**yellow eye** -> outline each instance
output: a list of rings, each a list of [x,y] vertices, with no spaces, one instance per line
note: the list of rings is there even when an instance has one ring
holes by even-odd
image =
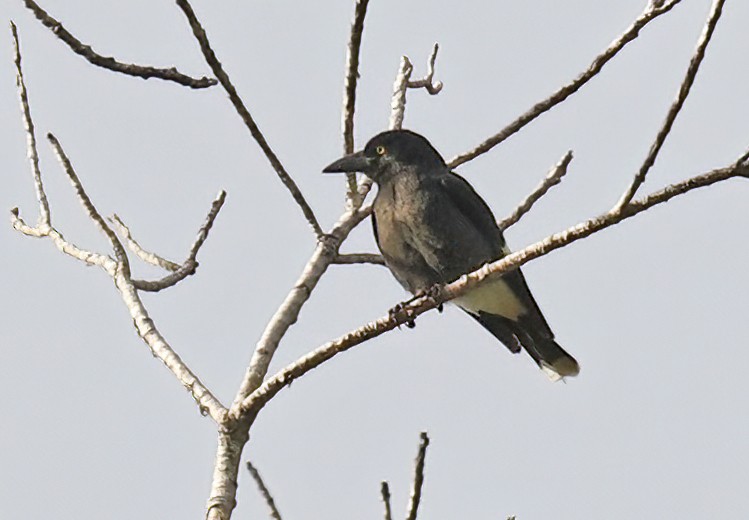
[[[381,145],[376,147],[376,153],[379,155],[384,155],[386,152],[386,150],[384,146]]]

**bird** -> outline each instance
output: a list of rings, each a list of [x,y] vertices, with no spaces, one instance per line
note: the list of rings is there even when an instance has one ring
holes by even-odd
[[[397,281],[413,295],[422,295],[486,264],[500,259],[511,252],[489,206],[464,178],[451,171],[440,154],[424,136],[406,129],[384,131],[371,138],[363,149],[338,159],[323,169],[324,173],[363,173],[377,185],[377,194],[373,203],[372,222],[375,240],[387,266]],[[513,353],[525,350],[540,368],[554,381],[579,374],[579,363],[557,343],[553,333],[531,293],[524,276],[519,268],[483,283],[452,301],[486,329]]]

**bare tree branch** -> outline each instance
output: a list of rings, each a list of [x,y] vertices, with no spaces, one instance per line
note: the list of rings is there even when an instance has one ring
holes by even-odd
[[[161,268],[168,271],[175,272],[179,270],[183,265],[173,262],[160,256],[155,253],[145,250],[134,238],[129,228],[120,218],[116,213],[109,218],[111,223],[115,226],[119,234],[125,239],[128,249],[144,262],[151,265]]]
[[[389,486],[387,481],[381,481],[381,497],[383,502],[384,508],[384,520],[392,520],[392,516],[390,500],[391,496],[390,495]]]
[[[538,103],[499,132],[471,150],[455,157],[448,162],[449,168],[454,168],[485,153],[511,136],[542,114],[562,102],[577,91],[600,72],[606,63],[612,59],[626,44],[637,38],[642,28],[659,16],[669,11],[682,0],[670,0],[656,5],[652,2],[626,31],[610,44],[607,49],[597,56],[585,71],[569,83],[563,86],[546,99]]]
[[[51,133],[47,135],[59,160],[71,182],[81,203],[89,216],[109,239],[117,260],[116,267],[112,275],[133,320],[139,335],[149,347],[154,355],[165,364],[192,395],[198,404],[202,413],[208,413],[220,425],[226,416],[226,409],[200,381],[168,344],[158,331],[141,301],[130,275],[129,262],[124,248],[114,232],[95,208],[62,148],[59,142]]]
[[[567,168],[573,157],[570,149],[548,173],[541,183],[521,202],[511,215],[498,222],[498,226],[504,231],[519,221],[525,214],[529,212],[533,205],[548,192],[550,188],[560,183],[562,179],[567,172]]]
[[[439,44],[435,42],[432,53],[429,58],[427,64],[427,73],[425,77],[418,80],[409,81],[407,86],[410,88],[425,88],[430,95],[436,95],[441,91],[444,85],[441,81],[433,81],[436,59],[439,48]]]
[[[319,242],[296,283],[270,320],[256,345],[248,368],[232,405],[237,411],[242,402],[262,384],[272,359],[283,337],[287,331],[296,321],[302,308],[307,301],[322,276],[338,254],[338,249],[353,228],[371,213],[371,204],[359,209],[349,208],[341,217],[324,239]],[[236,481],[242,450],[247,440],[252,418],[248,417],[240,418],[237,412],[227,418],[226,432],[220,434],[206,516],[207,520],[224,520],[229,518],[236,504]]]
[[[191,394],[198,404],[201,413],[207,413],[219,424],[223,424],[227,416],[227,410],[200,381],[168,344],[155,327],[140,299],[130,276],[129,263],[126,252],[118,238],[96,209],[74,170],[70,161],[59,142],[52,134],[48,134],[48,138],[59,161],[74,188],[77,196],[88,215],[107,237],[114,251],[115,259],[109,256],[83,250],[68,242],[49,222],[50,209],[46,203],[47,199],[37,161],[31,160],[31,167],[37,190],[37,196],[40,206],[40,225],[35,228],[28,227],[18,214],[17,208],[11,209],[11,221],[14,228],[29,236],[50,238],[59,250],[90,265],[96,265],[104,269],[113,279],[129,311],[139,335],[149,347],[154,356],[161,360]],[[38,157],[35,140],[28,136],[33,133],[34,126],[31,119],[26,90],[19,85],[19,92],[27,137],[31,157]],[[22,86],[23,80],[17,34],[15,30],[13,32],[16,43],[16,54],[17,77]],[[46,210],[47,222],[43,222]]]
[[[56,137],[52,134],[48,132],[47,137],[65,173],[68,177],[81,204],[90,218],[108,239],[113,249],[118,265],[118,270],[124,270],[129,277],[129,262],[124,248],[116,235],[96,209],[75,172],[70,161]]]
[[[419,448],[415,463],[414,475],[406,517],[406,520],[416,520],[421,497],[421,492],[424,479],[424,473],[426,450],[429,444],[429,438],[426,432],[421,432]]]
[[[705,25],[701,34],[676,98],[672,104],[662,125],[642,165],[629,186],[614,207],[614,211],[621,211],[633,198],[639,188],[643,183],[649,170],[654,164],[662,146],[671,130],[674,122],[683,106],[685,101],[688,96],[705,54],[706,49],[710,42],[723,8],[724,0],[714,0]]]
[[[406,100],[406,93],[411,74],[413,70],[413,66],[407,56],[402,56],[399,67],[393,87],[393,93],[391,99],[391,111],[389,125],[389,130],[396,130],[401,129],[404,117]]]
[[[32,227],[27,225],[24,220],[20,217],[18,208],[11,208],[11,223],[14,229],[27,236],[38,238],[50,238],[59,251],[85,263],[89,265],[101,267],[105,271],[112,276],[116,268],[116,262],[111,257],[82,249],[68,241],[64,238],[62,234],[52,227]]]
[[[260,386],[266,374],[271,360],[282,338],[291,325],[295,323],[302,306],[306,303],[321,277],[337,256],[337,249],[353,228],[367,216],[368,212],[351,209],[343,214],[328,235],[329,239],[319,243],[295,285],[269,322],[256,346],[249,366],[232,407],[238,407],[243,400]]]
[[[405,305],[399,313],[389,313],[321,346],[282,369],[266,381],[237,407],[236,401],[230,412],[233,419],[245,416],[253,417],[284,387],[336,355],[404,324],[475,287],[489,277],[497,277],[534,259],[609,227],[687,192],[735,177],[749,178],[749,164],[743,163],[716,169],[669,186],[631,203],[619,213],[608,212],[552,235],[521,250],[510,254],[475,271],[462,276],[457,280],[442,287],[438,297],[431,296],[417,299]]]
[[[150,292],[156,292],[174,286],[180,281],[195,273],[198,266],[197,254],[207,238],[215,220],[225,201],[226,192],[222,190],[214,200],[204,223],[199,230],[196,239],[191,248],[188,256],[182,264],[177,264],[151,252],[145,250],[133,239],[130,231],[117,215],[113,215],[110,220],[115,224],[122,235],[126,238],[129,249],[147,263],[172,272],[170,274],[157,281],[131,280],[137,289]]]
[[[53,227],[43,236],[49,236],[60,250],[87,263],[100,266],[113,278],[132,317],[138,334],[148,346],[155,357],[161,360],[191,394],[199,406],[201,413],[207,413],[219,424],[223,423],[227,414],[227,410],[200,381],[197,377],[173,350],[155,327],[140,299],[130,277],[128,265],[124,249],[117,238],[98,213],[90,200],[59,143],[50,134],[50,140],[86,211],[108,237],[116,253],[117,261],[107,256],[81,250],[66,241]]]
[[[40,215],[37,227],[40,229],[45,229],[51,226],[51,219],[48,201],[43,186],[39,164],[34,125],[31,116],[27,91],[24,80],[21,63],[22,59],[20,51],[20,44],[17,29],[14,23],[10,22],[11,30],[14,42],[14,59],[16,70],[16,81],[27,140],[27,156],[30,163],[34,181],[37,198],[39,202]]]
[[[31,10],[38,20],[55,34],[59,39],[65,43],[77,54],[83,57],[94,65],[116,72],[145,79],[154,78],[170,81],[195,89],[207,88],[217,83],[216,79],[205,77],[195,78],[182,74],[174,68],[165,69],[119,62],[114,57],[106,57],[96,53],[90,46],[83,43],[66,30],[61,23],[52,17],[33,0],[24,0],[26,7]]]
[[[206,61],[222,86],[227,93],[235,109],[262,150],[280,179],[301,209],[306,219],[312,228],[318,240],[322,239],[324,234],[316,217],[297,185],[288,173],[266,140],[238,93],[210,45],[207,35],[187,0],[177,0],[177,5],[181,8],[187,19]]]
[[[269,509],[270,517],[275,520],[283,520],[277,508],[274,500],[258,471],[250,461],[247,461],[247,468],[254,480]]]
[[[369,0],[356,0],[354,19],[352,23],[350,37],[347,49],[347,63],[344,84],[344,97],[342,115],[342,122],[344,145],[344,154],[354,153],[354,118],[357,82],[359,75],[359,56],[366,13]],[[347,197],[355,207],[359,207],[363,200],[358,194],[356,174],[347,172],[348,192]]]
[[[349,254],[340,254],[334,259],[333,263],[338,264],[366,264],[385,265],[384,259],[382,255],[370,253],[353,253]]]

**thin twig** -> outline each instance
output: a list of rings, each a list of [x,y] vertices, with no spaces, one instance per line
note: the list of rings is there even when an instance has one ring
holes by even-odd
[[[424,480],[424,473],[426,450],[429,444],[429,438],[426,432],[421,432],[419,448],[415,463],[414,475],[406,517],[406,520],[416,520],[421,497],[421,492]]]
[[[346,72],[344,83],[344,95],[342,115],[342,124],[344,144],[344,154],[354,153],[354,118],[357,82],[359,75],[359,56],[366,13],[369,0],[356,0],[354,17],[352,22],[349,42],[347,47]],[[347,197],[356,207],[361,205],[362,200],[358,195],[356,173],[347,173],[348,192]]]
[[[218,83],[215,79],[206,77],[195,78],[182,74],[172,67],[167,69],[119,62],[114,57],[106,57],[96,53],[89,45],[84,44],[63,27],[61,23],[51,16],[32,0],[24,0],[25,4],[42,24],[50,29],[58,38],[69,46],[72,51],[88,60],[92,64],[116,72],[145,79],[154,78],[170,81],[195,89],[207,88]]]
[[[386,265],[382,255],[370,253],[352,253],[348,254],[340,254],[334,259],[333,263],[342,265],[347,264],[363,264]]]
[[[43,186],[39,164],[39,158],[37,149],[34,125],[31,116],[28,100],[28,95],[23,76],[21,63],[22,59],[18,34],[16,26],[13,22],[10,22],[11,30],[14,42],[14,60],[16,68],[16,81],[19,99],[23,116],[24,127],[27,139],[27,156],[30,163],[40,212],[39,219],[37,226],[40,230],[47,230],[51,225],[51,216],[48,201]]]
[[[565,100],[577,91],[600,72],[606,63],[612,59],[626,44],[637,38],[641,30],[654,19],[670,10],[682,0],[671,0],[659,6],[649,5],[630,27],[615,40],[600,54],[593,60],[586,70],[573,80],[559,89],[546,99],[538,103],[499,132],[486,140],[473,149],[455,157],[448,162],[449,168],[454,168],[477,157],[491,149],[516,133],[539,116]]]
[[[181,265],[167,260],[156,254],[143,250],[132,238],[129,230],[115,214],[111,220],[116,223],[120,229],[121,233],[127,237],[130,248],[142,259],[148,263],[161,267],[172,272],[160,279],[155,281],[139,280],[135,279],[131,281],[137,289],[149,292],[157,292],[175,285],[187,277],[195,274],[198,266],[197,254],[207,238],[215,220],[225,201],[226,192],[222,189],[213,202],[204,223],[201,227],[186,259]]]
[[[412,80],[408,82],[408,88],[425,88],[430,95],[436,95],[441,91],[444,85],[441,81],[433,81],[435,70],[435,66],[437,55],[439,49],[439,45],[436,41],[427,63],[427,72],[426,76],[418,80]]]
[[[676,98],[672,104],[662,125],[644,161],[636,175],[615,206],[614,211],[621,211],[633,198],[645,179],[648,172],[655,162],[663,144],[671,130],[675,120],[681,110],[693,84],[705,54],[706,49],[710,42],[717,23],[720,17],[725,0],[714,0],[705,25],[701,34]]]
[[[247,468],[254,480],[269,509],[270,517],[275,520],[283,520],[277,508],[274,500],[258,471],[250,461],[246,461]]]
[[[116,269],[116,262],[111,257],[85,250],[66,240],[63,235],[52,226],[45,228],[28,226],[20,216],[18,208],[13,208],[11,211],[11,223],[13,228],[25,235],[36,238],[49,238],[59,251],[85,263],[89,265],[101,267],[104,271],[113,276]]]
[[[69,159],[56,137],[52,134],[48,132],[47,137],[64,171],[72,185],[81,204],[90,218],[108,239],[112,247],[120,269],[129,274],[129,261],[125,249],[117,236],[98,211],[86,192]]]
[[[387,481],[381,481],[381,497],[383,502],[384,508],[384,520],[392,520],[392,514],[390,500],[391,497],[389,487]]]
[[[189,2],[185,0],[177,0],[177,5],[181,8],[187,19],[206,61],[228,95],[235,109],[254,139],[260,147],[273,168],[296,202],[319,240],[323,238],[324,234],[316,217],[297,185],[288,173],[268,143],[242,100],[212,48],[205,32]]]
[[[113,214],[109,219],[111,223],[115,226],[119,234],[125,239],[128,249],[144,262],[151,265],[161,268],[168,271],[175,272],[179,270],[183,265],[170,261],[155,253],[144,249],[135,239],[132,235],[131,231],[127,225],[123,222],[117,214]]]
[[[669,186],[631,203],[619,213],[608,212],[548,237],[464,276],[453,282],[442,287],[438,297],[419,298],[404,306],[401,312],[393,314],[389,313],[321,346],[282,369],[266,381],[237,407],[235,403],[230,412],[233,420],[245,416],[255,416],[270,399],[292,382],[338,354],[413,320],[421,314],[437,307],[441,304],[470,290],[489,277],[497,277],[530,261],[641,213],[656,205],[688,192],[736,177],[749,178],[749,164],[735,165],[716,169]]]
[[[533,205],[548,192],[550,188],[560,183],[567,171],[568,166],[573,157],[571,149],[559,161],[548,173],[541,183],[521,202],[511,215],[498,222],[498,226],[504,231],[519,221],[525,214],[529,212]]]
[[[399,67],[393,87],[393,93],[391,99],[391,110],[389,124],[389,130],[398,130],[402,128],[405,110],[406,100],[406,94],[408,87],[408,83],[414,67],[407,56],[402,56]]]

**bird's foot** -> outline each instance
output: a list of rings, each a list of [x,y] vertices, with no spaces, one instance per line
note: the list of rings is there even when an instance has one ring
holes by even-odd
[[[420,292],[419,297],[423,297],[428,300],[433,304],[436,304],[436,308],[438,312],[442,313],[444,309],[444,305],[441,301],[442,291],[442,285],[438,284],[435,284],[425,290]]]
[[[416,298],[412,298],[412,299],[405,302],[401,302],[392,308],[388,311],[389,317],[391,321],[397,321],[399,314],[405,313],[408,318],[404,323],[408,328],[415,328],[415,319],[411,317],[412,312],[407,309],[409,304]]]

